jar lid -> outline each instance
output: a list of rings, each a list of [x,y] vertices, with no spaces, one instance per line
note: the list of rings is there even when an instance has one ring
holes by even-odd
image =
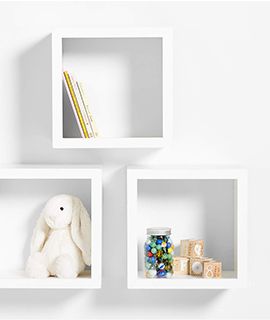
[[[171,228],[167,227],[155,227],[151,228],[147,228],[147,235],[171,235]]]

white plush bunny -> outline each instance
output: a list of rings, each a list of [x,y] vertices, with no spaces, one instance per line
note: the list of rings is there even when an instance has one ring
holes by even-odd
[[[50,276],[56,276],[60,278],[75,278],[84,270],[86,265],[90,266],[91,228],[90,218],[85,208],[79,198],[69,195],[57,195],[49,200],[46,204],[38,220],[32,236],[31,247],[31,254],[27,261],[26,272],[31,278],[45,278]]]

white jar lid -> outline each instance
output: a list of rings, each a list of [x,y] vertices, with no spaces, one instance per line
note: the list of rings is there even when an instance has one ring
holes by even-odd
[[[153,227],[151,228],[147,228],[147,235],[171,235],[171,228],[167,227]]]

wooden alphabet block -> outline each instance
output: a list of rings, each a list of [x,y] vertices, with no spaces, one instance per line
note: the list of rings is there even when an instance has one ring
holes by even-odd
[[[213,261],[215,260],[211,261],[204,262],[203,271],[203,277],[206,278],[221,278],[222,274],[222,263],[218,261]]]
[[[184,240],[181,240],[180,245],[180,256],[198,257],[202,257],[204,252],[204,242],[203,240],[199,240],[188,239]]]
[[[200,257],[196,258],[192,257],[190,259],[189,270],[189,274],[195,276],[202,276],[204,272],[204,263],[213,260],[210,258],[204,257]]]
[[[189,258],[185,257],[174,257],[173,263],[174,273],[174,274],[179,275],[188,275],[189,273]]]

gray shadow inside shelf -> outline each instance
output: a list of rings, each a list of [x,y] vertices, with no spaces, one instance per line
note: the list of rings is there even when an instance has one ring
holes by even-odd
[[[74,74],[75,78],[86,83],[85,91],[89,99],[91,109],[102,136],[111,138],[118,137],[162,137],[162,42],[161,38],[102,38],[98,39],[92,38],[68,38],[63,40],[63,67]],[[72,136],[73,126],[70,126],[69,117],[64,118],[64,137],[68,137]],[[66,105],[66,94],[64,94],[64,109],[70,108],[70,104]]]
[[[205,243],[204,256],[211,257],[222,262],[223,266],[223,270],[234,270],[235,259],[237,249],[235,245],[236,241],[235,234],[236,215],[235,208],[235,191],[234,180],[227,179],[177,180],[150,180],[140,180],[138,184],[138,216],[140,228],[145,228],[139,233],[141,234],[147,226],[151,226],[154,223],[162,223],[166,225],[169,223],[172,228],[172,239],[176,245],[179,245],[181,239],[193,238],[194,239],[204,239]],[[138,245],[139,266],[143,266],[143,244],[141,241]]]

